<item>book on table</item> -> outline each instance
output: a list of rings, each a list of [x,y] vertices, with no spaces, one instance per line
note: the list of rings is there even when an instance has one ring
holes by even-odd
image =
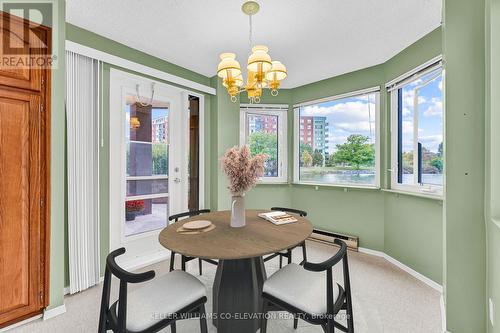
[[[281,225],[286,224],[293,223],[298,221],[295,217],[285,212],[277,211],[271,211],[273,212],[260,213],[258,216],[276,225]]]

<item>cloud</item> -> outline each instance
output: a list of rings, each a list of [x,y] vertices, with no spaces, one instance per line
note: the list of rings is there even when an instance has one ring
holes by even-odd
[[[440,80],[438,86],[438,87],[441,92],[443,87],[443,82],[444,81]]]
[[[442,117],[443,115],[443,102],[438,99],[433,99],[427,110],[424,111],[424,116],[427,117]]]
[[[349,130],[354,130],[357,128],[361,130],[365,129],[369,130],[370,126],[370,121],[371,119],[372,127],[375,122],[375,115],[376,107],[374,103],[367,103],[359,101],[351,101],[353,102],[339,103],[331,106],[325,107],[315,105],[306,107],[301,111],[301,116],[322,116],[327,117],[327,121],[329,125],[337,128]]]
[[[420,136],[419,137],[419,141],[423,146],[431,151],[436,152],[438,151],[439,144],[443,142],[443,135],[439,134],[434,134],[436,135]]]
[[[409,107],[413,108],[414,104],[415,90],[404,90],[403,93],[403,107]],[[418,103],[421,104],[426,103],[426,101],[427,101],[425,97],[421,95],[419,95],[418,98]]]
[[[403,121],[402,125],[403,133],[408,134],[412,134],[413,132],[413,123],[412,121],[404,120]]]

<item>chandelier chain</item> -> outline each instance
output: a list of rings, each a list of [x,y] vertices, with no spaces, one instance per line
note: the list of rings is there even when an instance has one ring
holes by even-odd
[[[248,15],[249,17],[249,36],[250,50],[252,47],[252,27],[253,29],[252,24],[252,15]]]

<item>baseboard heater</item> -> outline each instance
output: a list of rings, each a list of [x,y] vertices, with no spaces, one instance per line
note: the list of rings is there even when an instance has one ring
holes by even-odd
[[[354,251],[358,251],[359,238],[357,236],[353,236],[326,231],[318,229],[314,229],[312,235],[307,239],[330,245],[334,245],[334,242],[337,238],[345,242],[349,249]]]

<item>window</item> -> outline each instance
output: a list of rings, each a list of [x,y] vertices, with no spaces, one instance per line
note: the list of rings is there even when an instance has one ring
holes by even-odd
[[[166,103],[154,101],[152,105],[142,105],[138,103],[127,102],[124,110],[126,115],[124,124],[126,147],[126,197],[124,206],[125,212],[125,236],[131,236],[166,227],[168,214],[168,151],[169,107]],[[127,95],[127,101],[134,100],[135,96]]]
[[[294,181],[300,183],[343,185],[359,187],[379,187],[378,171],[379,159],[378,135],[379,131],[378,119],[379,109],[379,87],[362,91],[355,92],[318,101],[310,102],[295,106],[295,162]],[[297,124],[307,123],[311,124],[304,129]]]
[[[391,184],[393,189],[441,195],[443,191],[443,182],[444,178],[443,171],[444,164],[443,145],[443,72],[440,64],[436,63],[395,84],[390,88],[391,93],[392,143]]]
[[[268,157],[265,166],[265,173],[261,182],[287,182],[287,161],[286,157],[287,151],[287,116],[288,106],[266,106],[242,105],[240,116],[240,143],[249,145],[252,155],[259,154],[266,154]]]

